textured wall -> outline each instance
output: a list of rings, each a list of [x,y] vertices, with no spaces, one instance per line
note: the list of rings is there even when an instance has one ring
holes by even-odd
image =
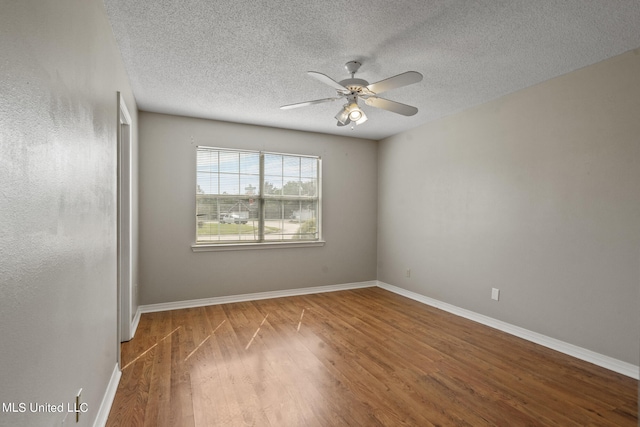
[[[101,0],[2,1],[0,16],[0,72],[0,246],[0,402],[55,404],[73,402],[78,389],[83,388],[83,399],[89,410],[78,425],[91,425],[116,362],[116,120],[116,91],[123,91],[135,122],[136,107]],[[22,426],[59,425],[65,415],[56,413],[12,414],[2,412],[0,416],[0,425]]]
[[[146,304],[249,293],[372,280],[376,279],[376,257],[377,143],[365,140],[156,114],[140,112],[140,303]],[[326,245],[321,247],[193,253],[190,246],[195,241],[195,166],[197,145],[261,150],[322,156],[323,172],[323,229]]]
[[[640,139],[640,84],[640,52],[633,51],[382,141],[379,154],[379,280],[637,365],[639,356],[637,327],[640,278]],[[500,302],[490,300],[491,287],[501,288]],[[412,269],[411,278],[405,277],[405,269]],[[399,221],[399,212],[411,222]]]

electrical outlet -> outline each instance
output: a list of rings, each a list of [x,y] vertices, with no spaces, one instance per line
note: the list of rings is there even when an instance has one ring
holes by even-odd
[[[411,271],[412,270],[408,269],[406,271],[406,277],[409,278],[411,277]]]
[[[496,288],[492,288],[491,298],[494,300],[498,301],[499,300],[499,296],[500,290]]]

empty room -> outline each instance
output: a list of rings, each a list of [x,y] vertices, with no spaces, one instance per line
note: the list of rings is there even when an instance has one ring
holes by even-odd
[[[3,0],[0,6],[0,221],[0,405],[0,426],[637,426],[640,354],[640,4],[636,1],[402,1],[302,2],[262,1]]]

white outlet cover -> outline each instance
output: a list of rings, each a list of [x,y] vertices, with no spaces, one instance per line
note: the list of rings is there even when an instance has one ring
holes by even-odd
[[[500,290],[496,288],[492,288],[492,292],[491,297],[492,299],[497,301],[499,300],[499,296]]]

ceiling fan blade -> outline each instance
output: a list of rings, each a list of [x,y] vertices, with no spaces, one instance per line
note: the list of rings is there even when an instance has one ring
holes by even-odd
[[[370,97],[364,101],[367,105],[382,109],[406,116],[410,116],[415,115],[419,110],[415,107],[393,101],[381,98],[375,97]]]
[[[284,110],[297,108],[311,105],[316,104],[333,101],[341,98],[337,97],[334,97],[332,98],[328,98],[309,101],[298,103],[281,106],[282,107],[279,108]]]
[[[315,78],[321,82],[326,84],[330,86],[339,91],[344,91],[349,92],[349,89],[341,85],[337,82],[328,76],[318,72],[310,71],[306,73]]]
[[[414,71],[410,71],[386,79],[381,81],[370,84],[366,88],[377,94],[385,92],[393,89],[412,84],[419,82],[423,79],[422,74]]]

